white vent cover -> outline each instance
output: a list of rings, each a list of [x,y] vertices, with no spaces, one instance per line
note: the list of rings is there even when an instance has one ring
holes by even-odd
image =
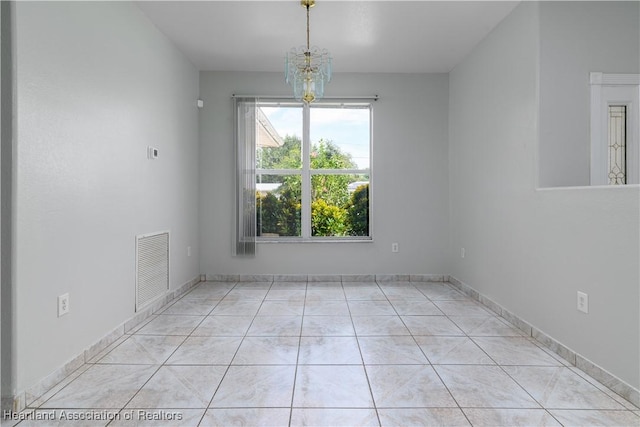
[[[165,293],[169,288],[169,231],[136,236],[136,312],[140,309]]]

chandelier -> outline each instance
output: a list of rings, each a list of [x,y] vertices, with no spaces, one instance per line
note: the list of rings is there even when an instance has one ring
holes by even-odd
[[[315,46],[310,48],[309,36],[310,32],[309,27],[309,9],[315,5],[315,0],[300,0],[301,5],[306,8],[307,20],[307,45],[296,48],[292,48],[286,55],[285,62],[285,81],[292,86],[294,93],[294,97],[307,103],[311,103],[315,100],[323,97],[325,84],[329,82],[331,78],[331,58],[327,49],[320,49]]]

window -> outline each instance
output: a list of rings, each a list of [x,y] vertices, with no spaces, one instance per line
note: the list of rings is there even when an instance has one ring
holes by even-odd
[[[608,137],[607,141],[608,151],[608,185],[619,185],[627,183],[627,159],[626,140],[627,118],[627,105],[608,105]]]
[[[640,183],[640,127],[638,109],[640,102],[640,74],[606,74],[593,72],[590,76],[591,82],[591,185],[613,185],[636,184]]]
[[[262,240],[370,239],[369,199],[371,176],[370,162],[371,154],[371,105],[367,103],[343,103],[317,102],[310,105],[293,102],[274,102],[259,100],[256,104],[255,180],[256,192],[256,235]]]

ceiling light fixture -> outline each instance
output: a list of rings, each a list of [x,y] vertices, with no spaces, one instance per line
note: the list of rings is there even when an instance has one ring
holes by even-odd
[[[329,82],[331,78],[331,58],[329,52],[325,49],[320,49],[315,46],[310,48],[309,11],[315,4],[315,0],[301,0],[300,4],[306,8],[307,20],[307,45],[296,48],[292,48],[286,55],[285,62],[285,81],[293,87],[294,97],[307,103],[311,103],[315,100],[323,97],[325,84]]]

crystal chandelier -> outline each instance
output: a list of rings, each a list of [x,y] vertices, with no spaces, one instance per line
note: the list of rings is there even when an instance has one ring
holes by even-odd
[[[292,48],[286,55],[285,62],[285,81],[293,87],[294,97],[307,103],[311,103],[315,100],[323,97],[325,84],[329,82],[331,78],[331,58],[327,49],[320,49],[315,46],[310,48],[309,37],[309,9],[315,5],[315,0],[300,0],[301,5],[306,8],[307,20],[307,45],[296,48]]]

